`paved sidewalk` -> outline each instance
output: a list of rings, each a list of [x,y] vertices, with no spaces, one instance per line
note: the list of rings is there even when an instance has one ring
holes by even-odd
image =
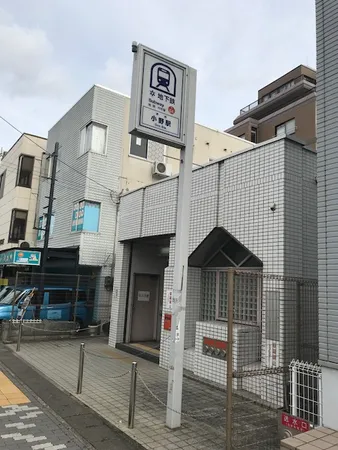
[[[34,395],[28,392],[25,386],[16,379],[13,378],[4,368],[0,366],[0,389],[5,397],[7,393],[7,406],[0,406],[0,449],[9,450],[76,450],[93,449],[77,436],[55,415],[44,405],[36,399]],[[18,398],[21,404],[15,404],[14,398]]]
[[[106,341],[100,338],[85,339],[86,351],[83,390],[81,395],[76,396],[76,390],[80,341],[76,340],[22,343],[20,353],[16,355],[38,369],[47,377],[87,405],[146,449],[163,450],[195,449],[224,450],[225,446],[225,392],[191,379],[184,378],[183,389],[183,401],[182,428],[173,431],[165,427],[167,386],[167,371],[148,361],[108,347]],[[254,442],[259,443],[259,437],[271,432],[270,426],[278,423],[271,418],[270,412],[265,412],[253,401],[241,399],[235,407],[247,418],[244,424],[241,420],[240,428],[245,431],[244,438],[251,438],[256,433]],[[130,430],[127,426],[129,393],[130,385],[130,369],[133,361],[138,362],[138,374],[135,428]],[[262,431],[262,418],[266,422]],[[247,447],[240,445],[241,449]]]

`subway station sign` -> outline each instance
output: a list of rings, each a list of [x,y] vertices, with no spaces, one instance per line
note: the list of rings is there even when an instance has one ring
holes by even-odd
[[[17,250],[11,250],[0,253],[0,265],[19,265],[38,266],[40,265],[41,255],[40,251]]]

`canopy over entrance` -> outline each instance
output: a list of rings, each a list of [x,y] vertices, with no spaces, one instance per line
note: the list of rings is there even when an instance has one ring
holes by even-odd
[[[222,227],[215,227],[191,254],[189,258],[189,266],[194,267],[235,267],[250,268],[263,267],[263,262],[226,230]]]

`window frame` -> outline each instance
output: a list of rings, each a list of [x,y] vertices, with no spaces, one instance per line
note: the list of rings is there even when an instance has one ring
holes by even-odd
[[[292,118],[279,124],[275,126],[275,135],[276,137],[281,136],[287,135],[286,136],[296,133],[296,121],[295,117]],[[289,122],[294,122],[294,131],[291,133],[287,133],[286,131],[286,127]],[[284,127],[284,132],[280,134],[278,134],[278,130],[280,127]]]
[[[11,212],[11,218],[9,231],[8,238],[8,243],[17,243],[21,240],[25,240],[26,236],[27,227],[28,215],[28,210],[24,210],[15,208],[13,208]],[[13,238],[13,228],[15,219],[14,216],[16,212],[22,212],[26,214],[25,224],[23,236],[17,239]]]
[[[250,141],[253,143],[257,144],[258,138],[258,128],[254,126],[251,126],[250,131]],[[255,137],[253,141],[252,139],[253,133]]]
[[[255,326],[262,327],[262,277],[258,275],[263,271],[254,268],[248,268],[240,270],[243,272],[257,272],[257,318],[255,321],[249,320],[239,320],[234,317],[234,323],[239,324]],[[216,284],[215,288],[216,292],[215,299],[215,321],[227,322],[229,318],[220,316],[220,272],[225,273],[226,277],[229,270],[222,268],[203,268],[202,273],[202,277],[204,272],[212,272],[216,274]],[[201,299],[201,307],[202,303],[203,299]],[[200,320],[203,320],[202,316]]]
[[[100,232],[101,219],[102,213],[101,209],[102,207],[102,203],[100,202],[83,199],[78,201],[73,202],[72,214],[71,229],[71,233],[80,233],[84,232],[89,233],[95,233],[95,234]],[[90,204],[99,205],[99,214],[97,226],[97,231],[90,230],[86,230],[82,227],[84,227],[85,213],[85,208],[87,203]],[[83,219],[82,223],[81,224],[82,226],[79,230],[79,222],[78,224],[79,217],[80,205],[83,204],[83,216],[79,219]],[[74,219],[74,212],[77,211],[77,215],[76,219]],[[73,221],[76,220],[76,224],[74,226]],[[74,207],[77,205],[77,208]],[[72,228],[75,226],[75,229]]]
[[[6,174],[7,170],[4,170],[0,175],[0,199],[2,199],[4,195],[4,191],[6,178]]]
[[[129,150],[129,156],[140,159],[145,161],[149,161],[148,157],[149,149],[149,139],[145,138],[141,138],[133,135],[130,135]],[[137,143],[137,139],[141,139],[141,141],[146,140],[146,157],[140,156],[133,153],[131,153],[133,139],[135,138],[135,145],[139,145]]]
[[[108,125],[101,123],[97,121],[92,120],[89,122],[84,126],[80,129],[80,136],[79,157],[80,157],[90,152],[93,153],[98,154],[102,156],[106,156],[107,155],[108,133]],[[93,132],[92,130],[90,134],[90,139],[91,141],[89,146],[87,145],[88,141],[88,133],[89,127],[94,127],[92,126],[96,126],[100,128],[105,128],[105,134],[104,153],[93,150],[92,146]],[[85,132],[84,135],[84,139],[82,133]],[[84,151],[82,151],[82,147],[84,147]]]
[[[31,155],[24,154],[20,154],[18,161],[18,166],[16,180],[16,187],[21,187],[31,189],[32,185],[33,178],[34,172],[35,161],[35,157]],[[22,162],[24,158],[28,158],[32,160],[33,160],[32,168],[31,172],[29,185],[27,185],[19,184],[20,179],[20,175],[22,168]]]

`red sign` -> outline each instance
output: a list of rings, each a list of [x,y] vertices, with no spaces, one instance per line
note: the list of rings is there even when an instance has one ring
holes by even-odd
[[[286,413],[282,413],[282,425],[286,427],[294,429],[301,432],[306,432],[310,430],[310,423],[304,420],[290,415]]]
[[[174,114],[175,112],[175,108],[173,106],[169,106],[168,111],[170,114]]]
[[[164,330],[171,331],[171,321],[172,315],[170,314],[165,314],[164,317]]]
[[[203,337],[203,344],[216,349],[225,350],[227,349],[227,342],[225,341],[215,339],[211,338]]]

